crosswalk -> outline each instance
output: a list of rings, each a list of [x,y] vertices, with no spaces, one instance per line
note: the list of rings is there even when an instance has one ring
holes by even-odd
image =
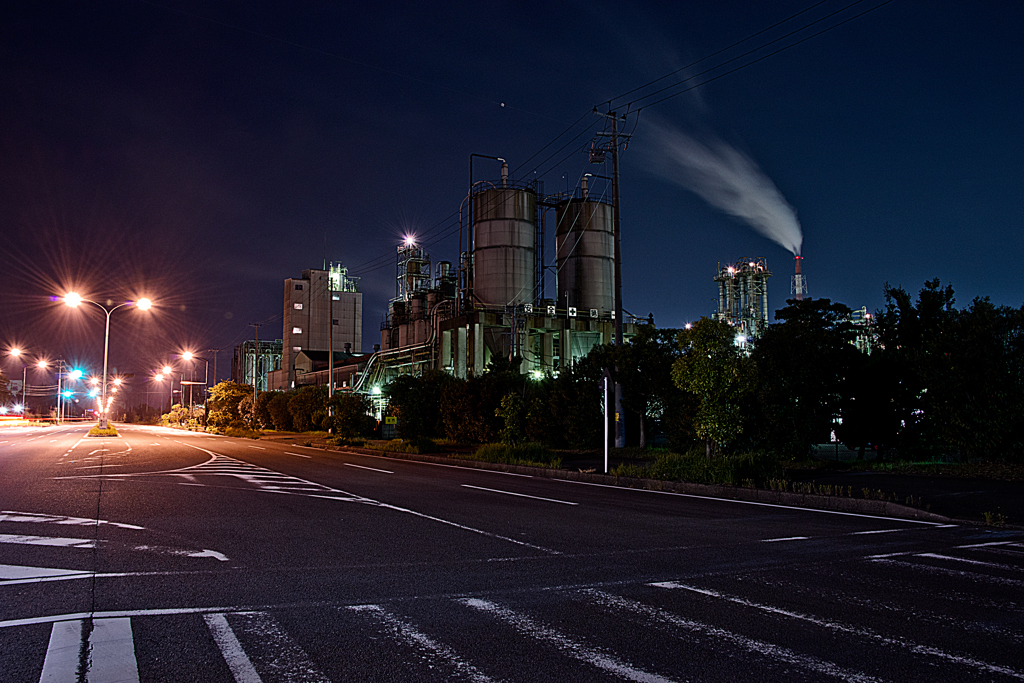
[[[49,616],[0,622],[0,652],[16,653],[36,668],[15,680],[0,670],[0,680],[89,681],[194,680],[246,683],[288,681],[639,681],[730,680],[845,681],[1024,680],[1024,542],[1016,539],[885,557],[870,556],[789,576],[784,569],[755,569],[731,574],[681,576],[648,582],[566,586],[466,595],[445,595],[334,604],[170,608]],[[935,583],[936,571],[950,583]]]

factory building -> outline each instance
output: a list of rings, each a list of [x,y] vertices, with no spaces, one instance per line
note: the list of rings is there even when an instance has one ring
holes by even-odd
[[[238,383],[256,387],[260,391],[266,391],[268,387],[268,375],[282,367],[282,351],[283,343],[281,339],[275,340],[247,340],[235,347],[232,359],[231,372],[232,380]]]
[[[773,275],[768,269],[765,258],[742,258],[733,264],[719,265],[717,274],[714,279],[718,285],[719,291],[715,319],[732,325],[737,331],[737,343],[742,349],[751,341],[761,336],[768,325],[768,305],[767,280]]]
[[[359,290],[358,278],[349,277],[347,269],[339,264],[329,264],[328,269],[306,269],[300,278],[289,278],[284,281],[284,293],[282,339],[282,359],[280,369],[270,372],[269,387],[273,390],[283,390],[295,387],[296,365],[300,353],[310,351],[329,352],[333,338],[333,350],[359,353],[362,345],[362,294]]]
[[[493,357],[522,357],[522,373],[555,374],[585,355],[596,345],[613,343],[615,330],[614,289],[614,238],[611,202],[591,195],[586,178],[575,191],[546,196],[540,182],[518,183],[509,180],[507,164],[503,162],[501,180],[474,183],[464,205],[468,208],[458,266],[443,260],[433,264],[427,252],[412,237],[396,248],[396,294],[381,325],[380,351],[371,358],[354,387],[365,392],[384,385],[400,374],[440,369],[462,379],[482,374]],[[548,263],[548,224],[554,220],[554,260]],[[622,322],[624,337],[633,336],[638,322],[630,317]],[[557,290],[549,297],[544,281],[553,274]]]

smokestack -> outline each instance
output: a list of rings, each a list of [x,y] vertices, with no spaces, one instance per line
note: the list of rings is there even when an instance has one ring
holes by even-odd
[[[504,159],[500,159],[501,163],[501,187],[503,188],[507,187],[508,183],[508,164]]]
[[[795,299],[799,301],[803,299],[806,292],[806,282],[802,274],[801,267],[802,256],[797,255],[794,257],[795,265],[795,272],[792,281],[791,293]]]

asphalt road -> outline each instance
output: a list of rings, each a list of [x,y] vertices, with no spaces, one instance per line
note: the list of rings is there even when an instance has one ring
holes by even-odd
[[[84,438],[85,427],[0,430],[0,681],[621,681],[832,680],[949,681],[1024,680],[1024,532],[886,519],[617,488],[142,427],[121,426],[122,438]]]

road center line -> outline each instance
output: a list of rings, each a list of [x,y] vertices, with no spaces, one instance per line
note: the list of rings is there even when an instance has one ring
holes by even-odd
[[[790,537],[767,539],[762,539],[761,543],[762,542],[768,543],[789,541],[802,540],[809,540],[810,537],[802,536],[793,536],[795,537]]]
[[[461,487],[514,496],[521,497],[550,502],[575,506],[580,503],[547,498],[525,494],[493,489],[470,485],[463,484]]]
[[[394,472],[386,470],[364,466],[354,464],[350,463],[343,463],[344,465],[361,469],[369,470],[382,473],[393,474]]]
[[[285,452],[285,454],[306,458],[311,458],[312,456],[304,454],[293,453],[289,452]]]
[[[254,449],[265,450],[267,449],[265,447],[261,447],[249,445],[246,446]]]

